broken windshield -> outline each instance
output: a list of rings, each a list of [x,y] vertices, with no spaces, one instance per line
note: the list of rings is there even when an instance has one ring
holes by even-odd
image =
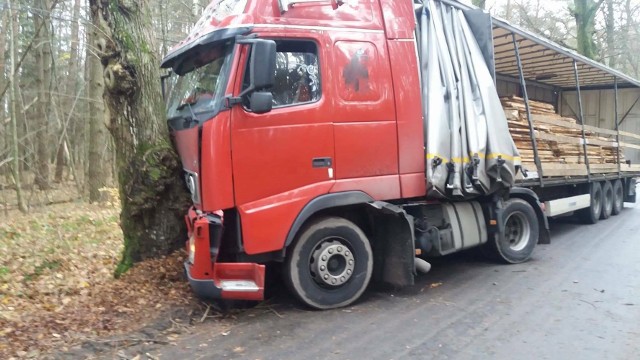
[[[173,85],[169,94],[169,100],[167,104],[167,115],[169,119],[180,117],[189,117],[196,121],[207,120],[219,112],[222,107],[225,88],[227,84],[232,45],[207,49],[197,56],[186,60],[191,62],[190,66],[193,70],[181,76],[176,76],[173,80]]]

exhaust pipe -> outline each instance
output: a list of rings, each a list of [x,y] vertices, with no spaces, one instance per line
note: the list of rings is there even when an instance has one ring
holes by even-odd
[[[424,260],[425,259],[417,258],[417,256],[414,260],[414,266],[416,271],[421,273],[424,274],[428,273],[431,269],[431,264]]]

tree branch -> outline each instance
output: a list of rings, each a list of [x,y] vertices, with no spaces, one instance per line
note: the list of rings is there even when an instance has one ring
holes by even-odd
[[[22,64],[22,63],[33,46],[34,43],[43,27],[45,23],[41,21],[35,32],[32,38],[26,48],[21,57],[16,65],[12,64],[14,71],[18,70]],[[0,95],[0,101],[2,101],[6,92],[11,84],[10,78],[5,85]],[[50,12],[53,11],[59,0],[54,0],[50,9],[49,10]]]

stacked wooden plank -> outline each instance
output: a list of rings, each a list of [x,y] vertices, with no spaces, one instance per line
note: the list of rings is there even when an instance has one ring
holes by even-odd
[[[538,149],[539,156],[542,163],[567,164],[584,164],[584,150],[581,144],[582,136],[582,129],[573,118],[563,117],[555,113],[554,105],[535,101],[529,102]],[[510,131],[516,145],[521,155],[523,163],[534,163],[534,155],[526,109],[523,99],[512,96],[503,98],[501,100],[508,122]],[[610,134],[606,136],[599,136],[594,131],[586,130],[585,135],[588,144],[587,153],[590,164],[617,164],[616,147],[606,145],[615,141],[615,137]],[[593,145],[594,141],[598,145]]]

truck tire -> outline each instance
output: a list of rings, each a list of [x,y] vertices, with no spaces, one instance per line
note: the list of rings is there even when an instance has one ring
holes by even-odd
[[[602,209],[600,219],[607,219],[611,216],[612,212],[613,202],[614,200],[613,187],[609,181],[605,181],[601,183],[603,200],[602,205]]]
[[[369,241],[363,231],[353,223],[345,219],[336,217],[324,217],[316,220],[304,228],[289,249],[285,264],[284,273],[285,281],[292,293],[305,304],[316,309],[329,309],[347,306],[359,298],[365,290],[371,278],[373,270],[373,256]]]
[[[505,206],[502,215],[502,220],[504,224],[504,236],[497,234],[489,238],[488,242],[484,246],[483,252],[491,258],[506,263],[514,264],[523,262],[529,259],[538,241],[539,233],[539,226],[538,219],[534,210],[529,203],[521,199],[511,199],[505,202]]]
[[[620,179],[613,181],[613,198],[612,215],[616,215],[620,214],[623,208],[624,204],[624,189],[622,183]]]
[[[592,182],[590,186],[591,191],[590,192],[591,198],[589,207],[576,211],[576,214],[580,221],[585,224],[596,224],[600,218],[602,210],[602,205],[603,201],[602,190],[600,183],[596,182]]]

